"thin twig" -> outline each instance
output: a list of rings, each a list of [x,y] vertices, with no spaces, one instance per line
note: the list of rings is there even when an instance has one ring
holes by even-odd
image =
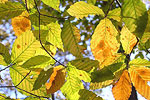
[[[52,98],[52,100],[55,100],[54,94],[55,93],[51,94]]]
[[[117,0],[116,1],[116,2],[121,9],[121,5],[119,1]]]
[[[12,64],[11,64],[6,67],[5,68],[0,70],[0,72],[5,70],[10,67],[16,64],[16,63]]]
[[[106,18],[108,14],[111,9],[114,2],[114,0],[113,0],[110,5],[108,10],[107,11],[105,15],[105,19]]]
[[[37,5],[36,1],[34,0],[35,5],[37,10],[39,14],[39,40],[42,47],[45,51],[45,53],[46,51],[48,55],[49,53],[49,56],[61,65],[65,67],[67,67],[65,65],[61,63],[51,55],[48,51],[44,46],[42,43],[41,39],[40,30],[40,15],[41,15]]]
[[[29,13],[28,5],[27,4],[27,0],[25,0],[25,6],[28,13]]]
[[[31,72],[31,69],[26,75],[15,87],[19,86],[24,80]]]

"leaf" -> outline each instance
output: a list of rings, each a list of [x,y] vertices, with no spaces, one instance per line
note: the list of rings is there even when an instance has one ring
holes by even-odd
[[[0,0],[0,3],[4,3],[8,1],[9,0]]]
[[[40,89],[32,91],[34,83],[38,76],[38,75],[37,73],[32,71],[24,80],[25,81],[22,81],[20,85],[16,86],[18,87],[29,92],[39,96],[46,96],[46,92],[45,87],[41,87]],[[21,67],[17,66],[14,66],[10,67],[10,74],[13,84],[16,85],[27,75],[27,72],[28,74],[30,70],[27,70]],[[28,96],[32,95],[27,93],[23,91],[18,89],[18,91],[19,91],[24,94]]]
[[[97,0],[87,0],[88,5],[89,4],[91,4],[95,5],[96,1]]]
[[[41,46],[39,42],[40,41],[37,41],[35,37],[33,35],[32,31],[28,31],[24,33],[16,39],[13,45],[12,49],[12,53],[11,60],[12,58],[12,63],[16,63],[25,61],[32,57],[33,57],[36,52],[36,49],[40,48]]]
[[[24,11],[26,12],[24,12],[20,15],[16,17],[12,18],[12,23],[13,29],[15,33],[15,34],[17,37],[21,35],[22,33],[27,31],[31,29],[31,23],[29,19],[29,15],[28,12]]]
[[[108,12],[108,13],[107,17],[110,18],[111,18],[119,22],[120,22],[121,18],[121,9],[120,8],[116,8],[112,10]]]
[[[4,100],[7,96],[5,94],[1,94],[0,92],[0,100]]]
[[[131,33],[126,26],[124,26],[121,31],[121,37],[120,35],[121,41],[123,48],[124,49],[126,54],[130,54],[134,46],[136,45],[137,41],[136,36]]]
[[[141,38],[143,33],[144,33],[145,27],[146,29],[147,19],[148,19],[147,16],[147,10],[145,4],[140,0],[124,0],[122,6],[122,11],[121,9],[122,13],[121,11],[123,19],[123,20],[125,23],[125,24],[129,30],[133,33],[135,33],[137,37]]]
[[[116,83],[112,89],[112,90],[115,100],[128,100],[131,94],[132,88],[131,81],[127,70],[124,70],[118,82]]]
[[[76,68],[80,70],[89,71],[93,69],[94,67],[97,68],[99,67],[99,62],[95,60],[91,60],[88,58],[79,58],[77,59],[76,59],[72,61],[71,62],[72,65],[76,67]]]
[[[65,68],[63,66],[59,65],[60,66],[57,66],[53,68],[53,72],[50,76],[50,78],[49,82],[45,84],[46,86],[47,94],[53,93],[60,89],[64,84],[65,80],[66,72]]]
[[[11,61],[9,51],[4,45],[0,43],[0,64],[5,66],[9,64],[10,64]]]
[[[92,36],[91,43],[91,47],[90,45],[93,54],[96,60],[98,60],[100,63],[101,64],[109,57],[114,56],[117,52],[119,48],[119,44],[120,45],[117,40],[116,38],[118,34],[117,29],[116,31],[115,27],[110,20],[105,18],[106,19],[101,20],[97,27],[96,28],[93,35]],[[112,62],[111,60],[110,62]]]
[[[60,0],[42,0],[43,2],[44,3],[49,6],[59,11],[60,11],[59,7],[60,3]]]
[[[95,94],[91,91],[89,91],[85,89],[81,89],[78,94],[80,95],[80,96],[79,100],[103,100],[103,99]]]
[[[47,31],[47,36],[45,37],[47,42],[48,42],[55,46],[56,47],[57,47],[62,50],[64,50],[63,47],[63,45],[61,37],[61,28],[59,24],[57,23],[59,22],[53,23],[53,22],[45,26],[43,25],[41,25],[41,30]],[[37,28],[34,29],[37,30],[38,30],[38,26]]]
[[[149,80],[150,82],[150,69],[145,67],[135,67],[131,66],[129,69],[130,76],[132,83],[138,92],[139,93],[144,97],[147,99],[150,99],[150,94],[149,96],[150,91],[150,87],[147,83]]]
[[[22,64],[21,67],[30,69],[31,68],[43,68],[49,65],[54,63],[55,62],[54,59],[51,58],[43,55],[40,55],[32,57]],[[43,65],[43,66],[42,67],[42,65]]]
[[[145,59],[137,58],[138,59],[133,59],[133,60],[129,62],[130,66],[138,66],[136,67],[145,66],[150,66],[150,61],[149,61]]]
[[[67,80],[63,86],[62,86],[61,90],[63,94],[64,95],[69,99],[75,96],[76,96],[79,91],[79,90],[84,88],[83,84],[79,78],[75,75],[74,74],[74,70],[73,72],[74,68],[71,68],[74,66],[71,65],[67,65],[69,66],[67,70]]]
[[[45,85],[45,84],[49,78],[49,75],[50,77],[53,71],[53,68],[51,68],[47,70],[42,70],[38,76],[38,77],[35,82],[33,86],[33,90],[37,90],[38,89],[43,85]]]
[[[103,68],[103,69],[92,72],[91,75],[92,80],[91,81],[92,83],[90,85],[90,89],[99,89],[107,86],[111,84],[112,82],[113,84],[113,80],[117,80],[120,76],[122,72],[125,67],[126,66],[122,63],[116,63],[114,64],[113,64]]]
[[[98,7],[91,4],[88,4],[83,1],[79,1],[81,2],[76,2],[74,5],[70,6],[70,7],[67,11],[71,16],[75,16],[78,20],[79,18],[82,19],[83,17],[87,17],[89,15],[99,15],[104,16],[104,12],[99,8]]]
[[[25,11],[25,8],[18,2],[4,2],[6,3],[1,3],[0,6],[0,12],[1,16],[0,17],[0,21],[5,18],[10,19],[8,18],[12,18],[19,15],[24,11]]]
[[[64,46],[65,51],[67,51],[67,50],[75,56],[78,57],[82,57],[82,52],[83,50],[82,45],[81,47],[78,43],[81,41],[80,36],[80,32],[78,28],[74,26],[68,21],[67,20],[64,24],[63,28],[62,33],[61,35]]]

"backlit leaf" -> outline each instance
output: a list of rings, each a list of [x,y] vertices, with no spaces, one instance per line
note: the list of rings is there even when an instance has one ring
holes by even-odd
[[[11,61],[9,51],[4,45],[0,43],[0,64],[5,66],[9,64],[10,64]]]
[[[79,58],[77,59],[76,59],[72,61],[71,62],[72,65],[76,67],[76,68],[80,70],[89,71],[95,67],[96,68],[100,67],[99,66],[99,62],[95,60],[91,60],[88,58]]]
[[[31,68],[42,68],[46,67],[46,66],[54,63],[55,61],[51,58],[43,55],[40,55],[32,57],[22,64],[21,67],[30,69]],[[43,65],[43,66],[42,67],[42,65]]]
[[[0,92],[0,100],[5,100],[5,98],[8,97],[4,94],[1,94]]]
[[[33,86],[33,90],[37,90],[38,89],[43,85],[45,85],[45,84],[49,78],[49,77],[52,73],[53,72],[53,68],[49,68],[51,69],[45,70],[43,69],[38,76],[38,77],[35,82]]]
[[[32,57],[36,53],[36,49],[40,48],[41,46],[39,42],[40,41],[37,41],[35,37],[34,37],[32,32],[30,31],[28,31],[24,33],[16,39],[13,45],[12,50],[12,54],[11,58],[13,63],[26,61],[28,59]]]
[[[123,48],[124,49],[126,54],[130,54],[134,46],[136,45],[137,41],[136,36],[131,33],[126,26],[124,26],[121,31],[121,38],[120,36],[121,40],[121,41]]]
[[[46,91],[45,87],[41,87],[40,89],[32,91],[34,83],[38,76],[38,75],[37,73],[32,71],[24,80],[25,81],[21,82],[21,84],[16,87],[18,87],[31,93],[41,96],[46,96]],[[27,75],[27,72],[28,74],[30,70],[27,70],[21,67],[17,66],[14,66],[10,67],[10,74],[13,84],[16,85]],[[23,91],[18,89],[18,91],[19,91],[24,94],[28,96],[31,95],[32,97],[32,95],[27,93]]]
[[[78,93],[80,89],[84,89],[83,83],[81,81],[75,74],[74,76],[74,70],[73,72],[74,68],[72,68],[73,66],[72,65],[68,65],[69,67],[67,70],[67,80],[61,89],[62,93],[69,99],[73,97],[71,96],[73,96],[75,100],[77,94],[78,97],[77,93]]]
[[[0,20],[5,18],[9,18],[7,19],[12,18],[19,15],[24,11],[25,11],[25,7],[24,7],[18,2],[8,2],[4,3],[1,3],[0,6],[0,11],[1,17],[0,15]]]
[[[145,66],[150,66],[150,61],[149,61],[145,59],[137,58],[138,59],[134,59],[128,63],[132,66],[138,66],[136,67]]]
[[[104,16],[104,14],[102,10],[96,6],[92,5],[93,4],[88,4],[83,1],[79,1],[81,2],[78,2],[71,6],[70,7],[67,11],[71,16],[75,16],[78,20],[79,18],[82,19],[83,17],[87,17],[89,15],[99,15]]]
[[[146,27],[148,17],[147,19],[147,10],[144,3],[140,0],[124,0],[122,6],[122,11],[121,9],[122,13],[123,20],[125,23],[125,24],[130,31],[136,34],[137,37],[141,38],[144,31]]]
[[[80,96],[79,100],[103,100],[103,99],[95,94],[91,91],[85,89],[81,89],[78,94],[80,95]]]
[[[91,42],[91,46],[90,46],[92,50],[92,52],[96,60],[98,60],[100,63],[101,64],[109,57],[114,56],[117,52],[119,48],[119,44],[120,45],[117,40],[116,38],[118,34],[117,29],[116,31],[115,27],[110,20],[105,18],[106,19],[101,20],[97,27],[96,28],[93,35],[92,36]],[[110,62],[112,62],[111,60]]]
[[[48,83],[46,83],[46,86],[47,94],[53,93],[60,89],[63,85],[65,81],[66,71],[64,67],[60,65],[55,67],[54,66],[52,74],[50,75],[50,79]]]
[[[31,29],[31,23],[29,19],[29,15],[28,12],[23,12],[22,14],[16,17],[12,18],[12,23],[13,29],[15,33],[16,36],[20,36],[22,33],[27,31]]]
[[[0,3],[4,3],[8,1],[9,0],[0,0]]]
[[[109,12],[107,16],[109,17],[107,18],[111,18],[119,22],[120,22],[121,18],[121,9],[119,8],[115,8],[117,9],[114,9],[110,11]]]
[[[131,66],[129,69],[130,76],[132,83],[138,92],[139,93],[144,97],[147,99],[150,99],[150,94],[149,96],[150,90],[150,86],[146,83],[148,83],[149,80],[150,82],[150,69],[145,67],[135,67]]]
[[[124,64],[120,63],[115,63],[117,64],[113,64],[103,68],[103,69],[92,72],[91,75],[92,80],[91,81],[92,83],[90,85],[90,89],[99,89],[109,85],[114,81],[112,80],[117,80],[120,76],[122,74],[122,70],[125,68]]]
[[[129,96],[130,98],[132,88],[131,81],[127,70],[124,70],[119,80],[114,86],[112,89],[112,90],[115,100],[128,100]]]
[[[49,6],[59,11],[60,0],[42,0],[43,2],[44,3]]]
[[[95,5],[96,1],[97,0],[87,0],[87,3]]]
[[[78,57],[82,57],[82,54],[81,54],[83,50],[82,46],[79,45],[78,43],[79,43],[81,39],[80,38],[80,32],[78,28],[74,26],[68,21],[67,20],[64,24],[62,32],[62,37],[61,35],[63,42],[65,51],[67,51],[67,50],[75,56]]]

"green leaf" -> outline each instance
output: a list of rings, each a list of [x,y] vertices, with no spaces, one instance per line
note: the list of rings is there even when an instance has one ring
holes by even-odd
[[[94,67],[97,68],[99,67],[99,62],[96,60],[91,60],[88,58],[80,58],[76,59],[72,61],[71,60],[71,64],[77,68],[77,69],[81,70],[88,71],[88,72],[92,70]]]
[[[40,43],[36,39],[33,35],[32,31],[28,31],[24,33],[16,39],[13,45],[12,49],[12,53],[11,60],[12,58],[12,63],[16,63],[25,61],[32,57],[33,57],[36,52],[37,49],[41,47]]]
[[[31,14],[30,17],[31,22],[33,27],[35,28],[35,26],[38,30],[39,28],[38,29],[39,23],[39,15],[37,11],[36,12],[36,13]],[[49,17],[41,15],[40,18],[40,25],[46,25],[52,22],[56,22],[56,19],[54,18]],[[40,10],[40,13],[45,15],[52,16],[52,15],[48,13],[48,12],[44,10]]]
[[[48,42],[55,46],[56,47],[61,48],[59,49],[64,50],[63,47],[63,45],[61,37],[61,28],[59,24],[57,23],[59,22],[53,23],[53,22],[45,26],[43,25],[41,25],[41,30],[44,31],[42,30],[47,31],[47,36],[45,37],[47,42]],[[37,28],[34,29],[37,30],[38,30],[38,26]]]
[[[121,9],[122,13],[123,20],[125,23],[125,24],[131,32],[136,34],[137,37],[141,38],[143,33],[144,33],[144,29],[145,30],[148,18],[147,17],[147,10],[144,3],[140,0],[124,0],[122,6],[122,11]]]
[[[73,66],[69,65],[69,67],[67,69],[67,80],[61,89],[62,93],[69,99],[73,97],[72,96],[76,94],[79,90],[84,88],[83,84],[79,78],[75,75],[74,74],[74,68],[70,68]]]
[[[114,9],[110,11],[109,12],[107,16],[109,18],[111,18],[119,22],[120,22],[121,18],[121,9],[119,8],[115,8],[117,9]]]
[[[60,3],[60,0],[42,0],[43,2],[44,3],[49,6],[59,11],[60,11],[59,7]]]
[[[129,62],[130,66],[135,66],[139,67],[144,66],[150,66],[150,61],[149,61],[145,59],[144,59],[139,58],[135,59],[131,61],[130,60],[130,64]]]
[[[97,0],[87,0],[88,5],[89,4],[91,4],[95,5],[96,1]]]
[[[90,85],[90,89],[99,89],[106,86],[110,85],[113,81],[115,78],[115,80],[119,79],[120,76],[122,72],[125,67],[125,64],[124,64],[120,62],[121,63],[116,63],[103,68],[103,69],[92,72],[91,75],[92,80],[91,81],[92,83]]]
[[[49,65],[54,63],[55,62],[54,59],[51,58],[43,55],[40,55],[32,57],[22,64],[21,67],[30,69],[31,68],[43,68]]]
[[[45,86],[44,86],[37,90],[32,91],[34,83],[38,76],[38,73],[37,72],[33,72],[33,71],[23,80],[25,81],[20,82],[22,83],[17,86],[18,87],[29,92],[39,96],[46,96],[46,91]],[[27,72],[28,74],[30,70],[27,70],[21,67],[17,66],[14,66],[10,67],[10,74],[13,84],[16,85],[27,75]],[[28,96],[32,95],[27,93],[23,91],[18,89],[18,91],[19,91],[24,94]]]
[[[0,43],[0,64],[5,66],[9,64],[10,64],[11,61],[9,51],[4,45]]]
[[[91,4],[88,4],[83,1],[79,1],[81,2],[76,2],[74,5],[70,6],[70,7],[67,11],[71,16],[75,16],[78,20],[79,18],[82,19],[83,17],[87,17],[89,15],[99,15],[104,16],[104,12],[98,7]]]
[[[48,71],[42,70],[38,76],[38,77],[35,82],[33,86],[33,90],[37,90],[38,89],[43,85],[45,85],[45,84],[51,75],[53,71],[53,68],[49,68],[51,69],[46,70]]]
[[[67,51],[67,50],[75,56],[78,57],[82,57],[82,55],[83,47],[78,44],[80,41],[81,40],[80,37],[79,29],[76,29],[78,28],[74,26],[68,21],[67,20],[64,24],[62,31],[62,37],[61,35],[63,42],[65,51]]]
[[[0,17],[0,21],[5,18],[5,19],[8,18],[6,19],[12,18],[19,15],[24,11],[25,11],[25,7],[24,7],[18,2],[8,2],[4,3],[1,3],[0,6],[0,12],[1,16]]]
[[[102,98],[98,96],[94,93],[91,91],[85,89],[81,89],[78,94],[80,95],[80,96],[79,100],[104,100]]]

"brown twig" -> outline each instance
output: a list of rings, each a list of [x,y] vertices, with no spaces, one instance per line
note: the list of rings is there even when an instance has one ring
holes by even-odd
[[[120,2],[117,0],[116,1],[116,2],[120,8],[122,8]]]
[[[12,64],[11,64],[6,67],[5,68],[0,70],[0,72],[5,70],[10,67],[16,64],[16,63]]]
[[[34,0],[35,5],[39,15],[39,40],[42,47],[44,49],[47,54],[49,54],[49,56],[61,65],[65,67],[68,67],[66,66],[58,61],[58,60],[53,57],[44,46],[42,43],[41,39],[40,30],[40,14],[41,16],[40,11],[38,8],[36,1]]]

